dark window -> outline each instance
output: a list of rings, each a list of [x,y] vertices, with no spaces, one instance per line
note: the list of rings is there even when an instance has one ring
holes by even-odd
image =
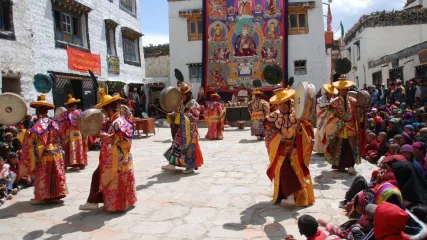
[[[13,23],[13,15],[12,11],[13,11],[12,5],[12,1],[8,0],[0,0],[0,38],[11,40],[15,40],[14,30]]]
[[[2,81],[2,93],[9,92],[15,93],[21,95],[21,81],[20,77],[14,78],[16,77],[7,77],[3,76]]]
[[[298,24],[297,17],[299,15],[295,14],[291,14],[290,17],[290,27],[293,28],[298,28]]]
[[[306,26],[306,15],[304,14],[300,14],[298,15],[299,19],[299,27],[301,28],[305,28]]]
[[[199,34],[203,34],[203,22],[202,21],[198,21],[198,32]]]
[[[197,33],[196,30],[196,24],[197,23],[193,22],[191,24],[191,31],[192,35],[193,33]]]
[[[133,15],[135,15],[136,11],[136,4],[135,0],[120,0],[120,8],[132,14]]]
[[[190,80],[190,82],[195,83],[200,83],[202,80],[202,66],[189,66]]]
[[[294,67],[295,75],[306,75],[307,73],[307,69],[306,60],[296,60],[298,61],[294,61]]]
[[[107,50],[107,54],[110,56],[117,56],[116,46],[115,33],[116,27],[112,25],[108,24],[107,23],[105,27],[106,33],[106,38]]]

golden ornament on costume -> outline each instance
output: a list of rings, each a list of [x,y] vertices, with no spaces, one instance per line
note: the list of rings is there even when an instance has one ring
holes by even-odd
[[[78,99],[75,99],[72,94],[68,94],[68,101],[63,104],[65,105],[69,105],[73,104],[78,103],[82,100]]]
[[[323,88],[324,88],[326,92],[332,95],[337,95],[338,93],[338,89],[333,86],[334,85],[328,84],[323,84]]]
[[[45,94],[41,94],[37,99],[37,101],[33,102],[30,103],[30,107],[35,108],[42,107],[46,107],[50,110],[55,108],[54,104],[51,103],[46,101],[46,96]]]

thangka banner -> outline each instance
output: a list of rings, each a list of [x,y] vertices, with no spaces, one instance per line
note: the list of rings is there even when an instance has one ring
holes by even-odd
[[[266,65],[275,64],[282,68],[286,77],[287,67],[287,50],[286,46],[287,42],[287,0],[204,0],[205,34],[204,47],[205,89],[212,91],[219,88],[222,90],[230,89],[234,87],[251,87],[253,80],[260,79],[264,88],[272,87],[263,79],[262,72]]]

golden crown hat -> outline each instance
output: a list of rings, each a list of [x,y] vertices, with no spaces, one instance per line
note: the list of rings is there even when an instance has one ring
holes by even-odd
[[[179,89],[181,93],[187,93],[191,91],[192,89],[192,84],[187,83],[183,82],[179,85]]]
[[[210,95],[210,98],[213,99],[219,100],[222,98],[218,95],[220,94],[214,93]]]
[[[263,93],[258,89],[260,88],[256,88],[254,92],[251,94],[256,95],[262,95]]]
[[[336,89],[333,85],[329,84],[323,84],[323,88],[324,88],[326,92],[332,95],[337,95],[338,93],[338,89]]]
[[[82,100],[78,99],[75,99],[72,94],[68,94],[68,98],[67,102],[64,103],[64,105],[68,105],[78,103]]]
[[[51,102],[46,101],[46,94],[40,94],[42,95],[38,96],[37,101],[32,102],[30,103],[30,107],[35,108],[43,107],[47,107],[50,110],[55,108],[54,104],[50,103]]]
[[[295,93],[295,90],[293,89],[287,89],[281,88],[283,89],[278,89],[274,91],[274,93],[275,95],[270,98],[269,102],[276,105],[279,104],[284,103],[290,100],[294,97]]]
[[[347,80],[346,76],[345,75],[341,75],[338,80],[338,81],[332,83],[333,86],[337,89],[347,89],[352,87],[353,85],[354,87],[354,82],[352,81]]]
[[[104,87],[103,89],[102,87],[99,91],[100,98],[99,103],[94,106],[94,107],[99,109],[105,106],[114,102],[122,99],[119,94],[114,96],[113,96],[106,94]]]

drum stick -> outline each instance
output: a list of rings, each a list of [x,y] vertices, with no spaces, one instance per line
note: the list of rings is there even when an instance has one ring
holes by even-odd
[[[167,114],[169,113],[161,109],[156,107],[157,106],[152,105],[153,107],[162,112],[166,114]]]

